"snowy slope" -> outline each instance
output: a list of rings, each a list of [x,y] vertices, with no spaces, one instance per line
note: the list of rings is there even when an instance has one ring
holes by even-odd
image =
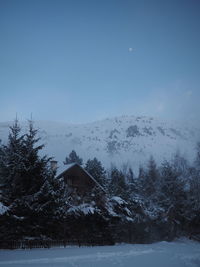
[[[43,249],[21,250],[0,250],[0,266],[9,267],[20,267],[24,266],[37,267],[47,266],[50,267],[68,267],[72,266],[77,267],[102,267],[100,266],[109,267],[115,266],[128,267],[184,267],[200,267],[200,243],[194,242],[186,240],[169,243],[165,242],[143,245],[124,245],[93,247],[80,247],[82,248],[74,247],[59,248]]]
[[[196,143],[200,138],[200,128],[189,124],[182,124],[179,122],[170,122],[148,117],[123,116],[90,123],[78,125],[54,122],[39,121],[35,122],[35,126],[39,128],[42,140],[46,145],[44,152],[53,157],[61,163],[73,148],[85,161],[89,158],[97,157],[107,168],[112,163],[121,164],[128,162],[134,167],[138,167],[139,163],[144,163],[152,153],[156,160],[160,161],[164,158],[169,159],[178,149],[191,160],[194,156]],[[5,142],[8,134],[8,128],[10,123],[0,123],[0,138]],[[26,125],[24,122],[22,125]]]

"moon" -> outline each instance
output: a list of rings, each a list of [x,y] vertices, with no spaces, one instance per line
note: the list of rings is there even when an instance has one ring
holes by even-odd
[[[133,52],[133,48],[131,47],[129,47],[128,50],[129,52]]]

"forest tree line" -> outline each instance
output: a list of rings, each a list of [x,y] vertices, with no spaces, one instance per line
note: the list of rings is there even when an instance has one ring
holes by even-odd
[[[172,240],[178,236],[198,237],[200,229],[200,143],[197,144],[195,161],[191,164],[177,151],[170,161],[165,160],[158,167],[152,155],[146,166],[140,166],[138,175],[134,175],[134,170],[126,164],[121,168],[114,166],[106,170],[97,158],[89,159],[84,165],[82,159],[73,151],[65,158],[65,164],[76,162],[84,167],[104,188],[107,193],[103,203],[99,201],[100,196],[97,188],[85,195],[83,199],[71,194],[69,188],[62,179],[56,179],[56,172],[50,168],[51,157],[41,156],[40,152],[44,146],[39,144],[41,140],[38,136],[38,130],[34,128],[33,122],[29,121],[27,133],[23,133],[17,119],[10,128],[7,144],[0,144],[0,182],[1,186],[0,201],[0,240],[19,240],[31,238],[40,239],[92,239],[107,240],[108,243],[122,242],[143,243],[161,240]]]

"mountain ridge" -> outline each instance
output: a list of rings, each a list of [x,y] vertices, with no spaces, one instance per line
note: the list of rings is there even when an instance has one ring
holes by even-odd
[[[43,152],[53,157],[62,164],[66,156],[73,150],[74,150],[82,157],[85,163],[90,158],[96,157],[101,160],[105,167],[109,167],[111,163],[122,166],[124,163],[128,163],[132,166],[136,168],[141,164],[145,163],[152,154],[159,164],[164,159],[170,159],[174,153],[178,150],[190,160],[194,159],[196,142],[200,140],[200,128],[192,123],[185,123],[177,121],[162,120],[158,118],[143,116],[129,116],[125,115],[88,123],[76,124],[47,121],[34,121],[35,128],[39,128],[39,136],[46,145]],[[4,142],[6,142],[10,125],[12,125],[12,122],[0,122],[0,138]],[[21,125],[23,130],[27,127],[27,123],[22,121]]]

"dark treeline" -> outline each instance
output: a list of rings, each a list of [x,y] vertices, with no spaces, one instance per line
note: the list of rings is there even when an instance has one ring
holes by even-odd
[[[176,153],[170,161],[164,161],[159,167],[151,156],[146,167],[140,166],[138,175],[134,175],[134,170],[126,164],[120,169],[116,166],[112,166],[109,170],[105,170],[98,158],[90,159],[83,165],[83,161],[73,150],[65,160],[65,164],[76,162],[84,167],[98,182],[105,189],[106,194],[103,198],[96,187],[81,198],[70,189],[62,179],[56,179],[56,172],[50,168],[51,158],[39,155],[44,145],[37,145],[40,140],[37,136],[38,132],[33,126],[33,121],[29,122],[28,132],[21,134],[21,128],[16,120],[14,124],[10,129],[8,143],[0,146],[0,182],[1,186],[0,201],[0,240],[15,240],[38,239],[65,240],[70,239],[89,240],[102,240],[102,243],[126,242],[139,243],[144,243],[162,240],[172,240],[177,237],[184,236],[195,238],[199,236],[200,222],[200,144],[197,145],[195,162],[191,165],[180,153]]]

